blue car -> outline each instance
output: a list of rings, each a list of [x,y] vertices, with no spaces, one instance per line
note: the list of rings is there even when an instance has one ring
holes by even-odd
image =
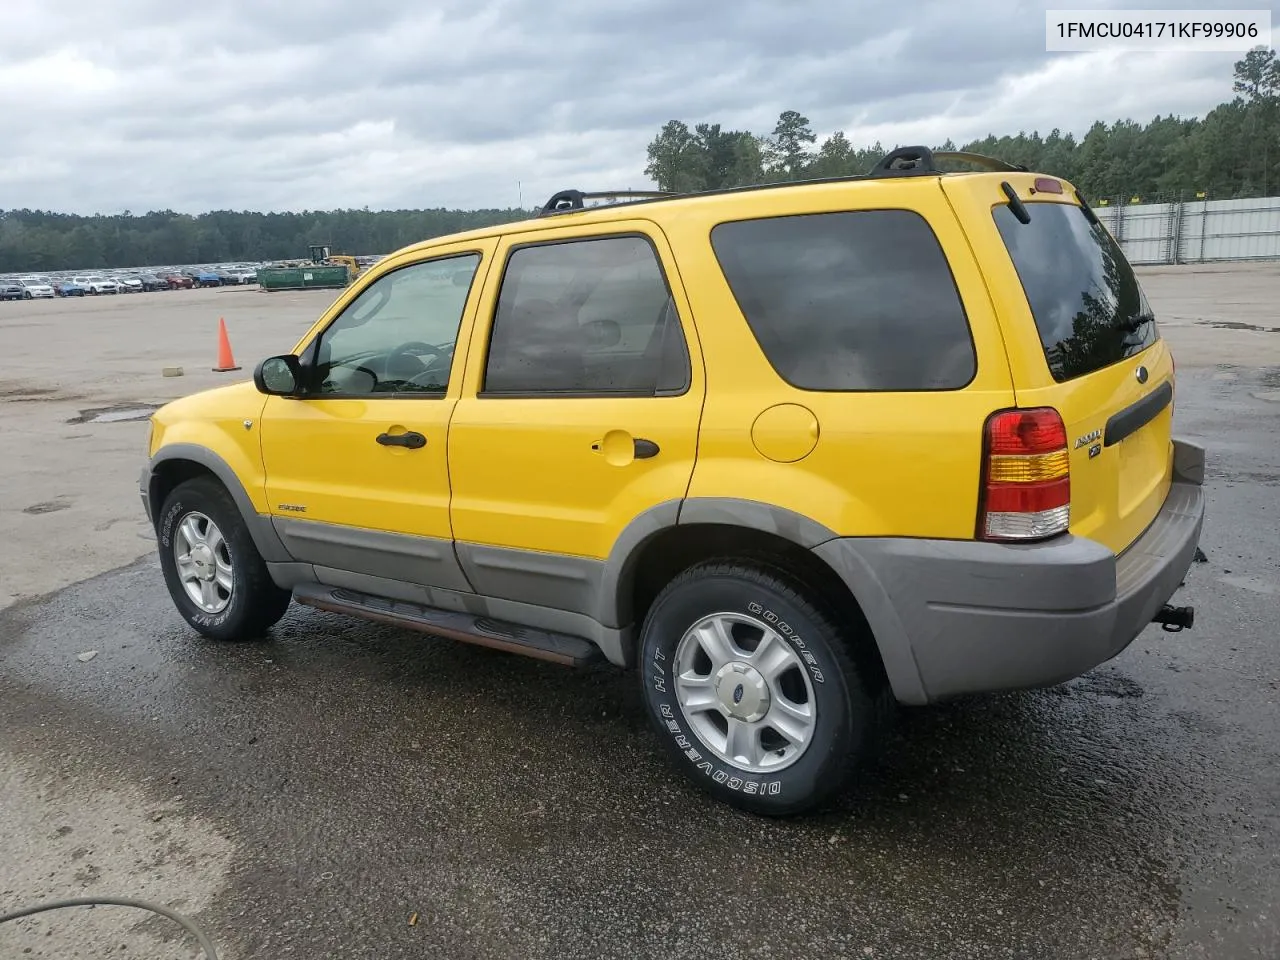
[[[222,286],[222,279],[216,272],[202,270],[196,273],[194,279],[196,287]]]
[[[51,282],[57,296],[64,297],[81,297],[85,296],[87,292],[87,288],[69,279],[64,279]]]

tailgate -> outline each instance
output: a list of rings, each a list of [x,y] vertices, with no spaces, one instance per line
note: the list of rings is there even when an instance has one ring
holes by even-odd
[[[1060,410],[1067,427],[1070,452],[1071,532],[1098,541],[1119,554],[1139,537],[1154,518],[1166,498],[1172,478],[1172,448],[1171,439],[1173,387],[1171,358],[1162,340],[1113,367],[1083,376],[1056,389],[1042,392],[1046,403]]]
[[[1051,406],[1058,410],[1065,422],[1070,456],[1070,532],[1098,541],[1119,554],[1153,521],[1170,488],[1172,473],[1173,362],[1139,282],[1118,244],[1066,184],[1061,194],[1052,191],[1053,180],[1013,173],[970,180],[965,193],[990,193],[990,201],[982,204],[991,245],[990,266],[984,265],[997,307],[1011,365],[1017,403],[1019,407]],[[1003,188],[1006,183],[1015,191],[1026,213],[1025,223],[1016,215]]]

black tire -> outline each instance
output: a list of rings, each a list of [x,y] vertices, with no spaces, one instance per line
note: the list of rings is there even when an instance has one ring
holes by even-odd
[[[285,615],[293,595],[274,583],[236,504],[223,486],[212,478],[197,478],[180,483],[166,498],[159,512],[158,547],[164,578],[173,602],[187,623],[204,636],[216,640],[246,640],[259,638]],[[204,514],[218,527],[226,541],[231,563],[232,587],[228,604],[218,613],[205,613],[187,594],[178,573],[174,547],[179,525],[192,513]]]
[[[835,797],[849,784],[860,763],[872,754],[880,729],[879,706],[885,692],[879,679],[856,664],[850,638],[812,592],[765,566],[730,561],[712,561],[687,569],[664,588],[647,612],[640,639],[639,664],[644,698],[652,724],[676,768],[711,796],[752,813],[785,817],[813,810]],[[675,697],[674,666],[677,648],[684,634],[701,619],[717,612],[742,616],[769,624],[800,658],[801,668],[808,670],[815,715],[813,732],[805,751],[785,769],[758,774],[741,769],[719,758],[697,734]]]

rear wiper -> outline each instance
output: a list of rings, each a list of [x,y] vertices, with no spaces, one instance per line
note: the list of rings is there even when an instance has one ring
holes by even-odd
[[[1123,331],[1132,333],[1136,331],[1146,324],[1152,322],[1156,319],[1153,313],[1144,313],[1136,315],[1121,323],[1119,328]]]

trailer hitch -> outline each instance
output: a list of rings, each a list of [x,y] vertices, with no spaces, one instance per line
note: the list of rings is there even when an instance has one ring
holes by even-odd
[[[1173,606],[1165,603],[1156,613],[1152,619],[1152,623],[1159,623],[1166,632],[1177,632],[1194,627],[1195,611],[1193,606]]]

